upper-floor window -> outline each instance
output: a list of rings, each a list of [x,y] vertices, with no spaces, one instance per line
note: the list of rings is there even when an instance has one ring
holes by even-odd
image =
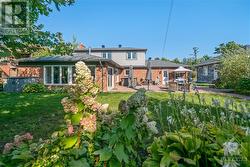
[[[108,59],[112,59],[112,53],[110,52],[103,52],[102,55],[103,58]]]
[[[137,59],[137,53],[135,52],[128,52],[127,54],[127,58],[128,60],[132,60]]]

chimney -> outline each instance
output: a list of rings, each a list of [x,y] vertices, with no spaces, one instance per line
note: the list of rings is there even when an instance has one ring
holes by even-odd
[[[117,46],[120,48],[122,48],[122,45],[120,44]]]
[[[84,49],[85,48],[84,44],[80,43],[79,48],[80,49]]]
[[[91,47],[89,47],[88,50],[88,54],[91,55]]]
[[[100,46],[103,48],[105,48],[105,45]]]

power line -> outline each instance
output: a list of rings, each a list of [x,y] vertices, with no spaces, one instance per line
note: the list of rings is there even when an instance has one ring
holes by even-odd
[[[168,33],[171,19],[172,13],[174,2],[174,0],[171,0],[169,13],[168,18],[166,29],[166,31],[164,39],[162,52],[162,56],[164,56],[164,53],[167,41]]]

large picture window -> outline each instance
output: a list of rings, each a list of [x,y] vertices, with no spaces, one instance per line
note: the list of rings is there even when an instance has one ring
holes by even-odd
[[[44,66],[44,84],[51,85],[61,85],[74,84],[75,82],[75,76],[76,78],[75,70],[75,66],[63,65],[59,65],[53,66],[54,65],[50,66]],[[91,72],[91,76],[95,79],[95,66],[89,66],[89,68]]]

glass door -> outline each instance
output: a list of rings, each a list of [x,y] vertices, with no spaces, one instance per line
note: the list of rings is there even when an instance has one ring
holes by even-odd
[[[113,87],[113,68],[108,67],[108,88],[110,91]]]
[[[162,83],[163,85],[167,85],[169,80],[168,71],[167,70],[163,70],[163,79]]]

